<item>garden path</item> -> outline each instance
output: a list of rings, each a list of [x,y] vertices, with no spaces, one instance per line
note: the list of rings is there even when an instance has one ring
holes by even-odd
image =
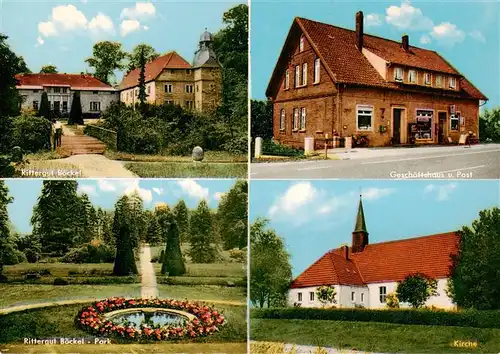
[[[151,262],[151,250],[149,244],[142,244],[140,252],[140,263],[141,285],[141,298],[158,298],[158,290],[157,286],[156,277],[153,265]]]
[[[51,162],[65,164],[76,165],[80,171],[81,176],[77,177],[100,178],[104,177],[113,178],[138,178],[135,174],[124,167],[124,163],[120,161],[111,160],[102,155],[92,154],[86,154],[82,155],[74,155],[66,158],[51,160]]]

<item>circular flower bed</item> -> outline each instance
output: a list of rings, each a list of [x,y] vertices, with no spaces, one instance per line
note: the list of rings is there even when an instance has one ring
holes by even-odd
[[[169,340],[169,339],[192,338],[207,336],[219,331],[221,326],[225,325],[225,318],[221,313],[210,307],[186,301],[180,301],[169,299],[139,299],[109,298],[95,303],[80,310],[75,320],[76,326],[95,335],[104,336],[113,336],[121,338],[134,339]],[[156,326],[146,323],[137,328],[132,325],[128,325],[121,323],[114,323],[112,318],[107,318],[106,314],[118,310],[136,308],[144,308],[146,307],[183,311],[195,316],[192,320],[187,320],[181,325],[174,325]]]

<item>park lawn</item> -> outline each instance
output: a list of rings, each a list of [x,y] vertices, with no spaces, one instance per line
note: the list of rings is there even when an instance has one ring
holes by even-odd
[[[160,154],[156,155],[140,154],[136,154],[107,150],[106,149],[105,156],[113,160],[144,162],[167,162],[188,163],[192,162],[191,156],[180,156],[164,155]],[[223,151],[208,151],[204,153],[204,162],[219,163],[247,163],[248,159],[248,154],[235,154]]]
[[[88,333],[74,327],[74,322],[75,316],[82,307],[86,306],[86,304],[55,306],[43,308],[23,311],[0,316],[0,343],[22,343],[25,338],[52,338],[56,337],[73,338],[91,337]],[[224,314],[227,320],[227,324],[220,332],[208,337],[183,341],[183,343],[204,342],[212,343],[245,342],[247,337],[246,324],[246,308],[242,306],[218,305],[215,307]],[[119,341],[113,338],[111,343],[116,343]]]
[[[251,319],[251,341],[279,342],[362,351],[386,352],[425,353],[498,353],[500,349],[500,329],[487,329],[463,327],[441,326],[407,325],[367,322],[304,320],[275,320]],[[478,344],[477,348],[466,348],[453,346],[454,341],[476,341]]]
[[[71,275],[84,274],[88,275],[92,270],[100,275],[112,275],[113,263],[88,263],[84,264],[66,263],[18,263],[20,264],[4,266],[4,273],[7,277],[12,276],[20,276],[27,272],[38,272],[48,270],[51,276],[58,277],[66,277],[70,275],[69,272],[74,272],[78,273]]]
[[[161,251],[165,250],[165,244],[160,245],[152,246],[151,247],[151,256],[154,257],[159,257],[161,253]],[[188,261],[189,263],[190,261],[189,252],[190,248],[190,244],[186,242],[185,242],[181,244],[181,251]],[[231,260],[230,255],[230,251],[226,250],[221,250],[221,255],[222,257],[225,261],[230,262]],[[226,263],[223,260],[222,263]]]
[[[152,162],[127,162],[124,167],[142,178],[229,178],[246,178],[248,175],[248,163],[210,163],[204,162],[174,163]]]
[[[158,284],[159,298],[172,298],[180,300],[188,299],[194,301],[219,302],[228,301],[226,302],[242,305],[246,305],[246,298],[243,287],[229,287],[209,285],[192,285],[188,286],[182,285],[172,285]]]
[[[242,277],[246,275],[246,271],[241,263],[216,263],[204,264],[186,263],[186,277]],[[161,275],[161,263],[154,263],[153,265],[158,276]]]

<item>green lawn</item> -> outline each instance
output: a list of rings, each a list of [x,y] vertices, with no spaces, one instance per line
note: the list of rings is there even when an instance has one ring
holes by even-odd
[[[162,250],[165,250],[165,244],[160,245],[152,246],[151,247],[151,255],[152,257],[157,256],[159,256]],[[190,262],[190,258],[189,256],[190,244],[186,242],[181,244],[181,251],[188,261],[188,265]],[[230,256],[230,252],[222,249],[221,253],[222,257],[225,261],[226,262],[230,262],[231,260]]]
[[[219,263],[203,264],[194,264],[186,263],[186,272],[185,276],[194,277],[243,277],[246,273],[246,272],[241,263],[229,263],[223,264]],[[161,263],[154,263],[154,267],[157,275],[160,275],[161,267]]]
[[[47,269],[53,277],[66,277],[70,275],[69,272],[76,272],[82,274],[89,273],[94,270],[100,274],[98,275],[111,275],[113,268],[113,263],[91,263],[85,264],[63,263],[21,263],[14,265],[4,266],[4,273],[7,277],[12,276],[20,276],[24,273],[29,272],[39,272]]]
[[[400,325],[370,322],[329,321],[313,320],[273,320],[251,319],[251,340],[271,342],[280,342],[366,351],[386,352],[425,353],[498,353],[500,349],[500,329],[485,329],[462,327],[410,325]],[[473,341],[478,343],[477,348],[454,347],[454,341]]]
[[[156,162],[127,162],[125,165],[126,168],[140,177],[145,178],[232,178],[246,178],[248,175],[247,163],[210,163],[204,162],[196,163],[192,162],[184,163]]]
[[[181,163],[192,162],[191,156],[156,155],[136,154],[107,150],[105,154],[109,159],[126,161],[145,162],[176,162]],[[245,154],[234,154],[222,151],[207,151],[204,155],[204,162],[221,163],[246,163],[249,157]]]
[[[61,337],[68,338],[77,337],[75,338],[89,337],[89,334],[74,327],[74,318],[78,312],[85,304],[78,305],[72,305],[56,306],[39,309],[28,310],[0,316],[0,343],[22,343],[25,338],[46,338]],[[222,312],[227,319],[227,324],[222,331],[206,338],[200,338],[196,340],[187,340],[184,342],[222,342],[226,343],[231,342],[245,342],[247,337],[246,328],[246,308],[242,306],[217,305],[216,308]],[[118,340],[111,340],[116,343]]]
[[[158,287],[159,294],[161,298],[167,298],[184,299],[210,302],[211,301],[226,301],[244,304],[246,302],[246,298],[244,294],[244,289],[240,287],[227,287],[203,285],[193,286],[171,285],[167,285],[159,284]]]

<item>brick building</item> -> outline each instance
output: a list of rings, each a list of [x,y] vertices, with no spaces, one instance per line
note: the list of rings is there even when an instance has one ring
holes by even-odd
[[[265,94],[273,103],[273,133],[275,140],[288,145],[303,147],[305,137],[324,138],[326,134],[343,137],[364,135],[368,138],[370,146],[413,143],[422,144],[436,144],[448,141],[448,137],[457,142],[461,134],[471,131],[479,137],[479,107],[487,98],[447,61],[436,52],[412,46],[407,35],[399,42],[365,34],[363,30],[363,13],[357,12],[355,31],[296,17],[291,27]]]
[[[154,104],[170,103],[179,105],[187,109],[194,109],[198,111],[208,111],[214,109],[220,104],[221,96],[221,67],[212,48],[213,39],[211,34],[206,31],[200,37],[199,47],[195,54],[192,65],[174,51],[161,56],[146,64],[145,71],[147,102]],[[120,100],[128,105],[138,103],[140,69],[138,68],[126,74],[119,86]]]
[[[63,115],[69,114],[73,98],[73,94],[76,90],[80,93],[80,97],[83,114],[89,116],[100,116],[112,102],[118,101],[119,97],[118,92],[112,87],[100,81],[91,75],[83,74],[42,74],[22,74],[16,75],[17,84],[16,88],[21,96],[22,100],[21,108],[25,111],[38,111],[40,107],[43,92],[47,93],[50,109]]]
[[[437,284],[437,294],[430,297],[424,305],[449,309],[454,308],[456,304],[448,296],[446,290],[454,255],[458,255],[459,245],[459,236],[457,232],[452,232],[379,243],[370,244],[361,200],[360,199],[354,230],[352,234],[352,247],[342,246],[327,252],[303,272],[291,283],[288,295],[288,306],[299,304],[303,307],[321,307],[322,303],[317,298],[316,292],[319,286],[329,286],[334,287],[336,294],[336,306],[343,307],[386,308],[386,296],[396,291],[398,283],[411,274],[421,273],[436,280]],[[410,305],[400,304],[402,308]]]

